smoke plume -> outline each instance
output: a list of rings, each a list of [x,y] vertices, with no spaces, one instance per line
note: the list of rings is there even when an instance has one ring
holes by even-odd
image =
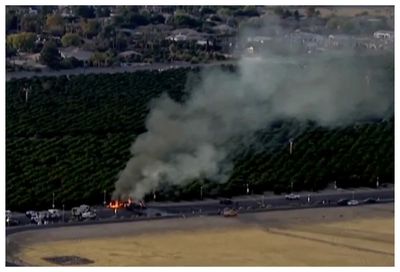
[[[333,126],[349,124],[355,121],[383,116],[393,105],[393,90],[387,80],[385,70],[375,66],[353,52],[326,53],[283,56],[270,50],[266,50],[255,57],[242,57],[238,63],[238,70],[234,73],[215,68],[207,68],[202,71],[200,83],[188,90],[189,98],[183,103],[179,103],[164,95],[152,102],[151,109],[146,121],[147,132],[139,135],[131,147],[132,158],[128,162],[115,185],[114,197],[126,198],[130,196],[139,199],[156,188],[161,183],[177,184],[181,185],[196,179],[205,179],[223,182],[228,179],[233,166],[229,159],[229,154],[235,146],[235,139],[240,139],[266,127],[275,120],[287,118],[294,118],[300,121],[313,121],[323,126]]]

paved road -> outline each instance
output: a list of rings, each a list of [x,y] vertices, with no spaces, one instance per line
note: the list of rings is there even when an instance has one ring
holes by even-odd
[[[354,190],[356,191],[341,190],[333,192],[319,193],[301,194],[299,200],[287,200],[284,195],[280,196],[264,197],[259,195],[250,197],[244,197],[233,199],[234,207],[244,210],[253,210],[268,206],[271,209],[305,207],[309,206],[313,207],[322,206],[336,206],[338,201],[341,199],[354,199],[360,201],[370,198],[377,199],[394,199],[394,189],[383,189],[379,190],[369,189],[367,190]],[[216,200],[205,201],[167,204],[148,203],[149,207],[157,208],[168,213],[174,213],[184,214],[196,212],[209,213],[217,212],[223,209],[227,205],[222,205]],[[308,195],[310,195],[310,202],[308,202]]]
[[[6,72],[6,81],[13,79],[30,78],[34,77],[55,76],[71,75],[92,74],[108,74],[129,72],[129,73],[137,71],[146,70],[164,70],[181,68],[185,68],[206,67],[216,66],[224,64],[234,64],[236,61],[222,61],[218,62],[208,63],[193,64],[186,62],[160,63],[148,64],[144,63],[140,63],[129,66],[119,67],[96,67],[80,68],[64,70],[44,70],[41,72],[26,71],[10,72]]]
[[[152,202],[147,203],[147,209],[143,211],[145,214],[140,216],[137,212],[134,212],[123,209],[118,210],[116,215],[112,209],[101,207],[95,207],[97,212],[97,220],[86,222],[71,222],[67,224],[88,224],[97,223],[101,221],[111,222],[123,220],[144,220],[150,218],[161,218],[173,216],[196,216],[200,214],[207,215],[214,215],[220,213],[226,206],[237,208],[241,212],[263,211],[268,210],[298,208],[322,207],[337,206],[337,201],[341,199],[354,199],[361,202],[367,198],[394,201],[394,188],[387,189],[367,189],[350,191],[348,190],[340,190],[331,192],[315,193],[306,193],[300,194],[300,200],[287,200],[284,195],[278,196],[264,196],[258,195],[237,197],[232,199],[233,205],[227,205],[221,204],[219,200],[210,200],[172,203]],[[12,216],[21,222],[21,224],[31,226],[28,218],[23,213]],[[70,219],[70,211],[65,211],[64,219],[67,223]],[[7,227],[7,231],[16,228],[21,228],[21,225],[16,227]],[[48,226],[59,225],[63,223],[55,223]],[[308,202],[308,194],[310,197],[310,202]],[[39,228],[45,226],[33,226]]]

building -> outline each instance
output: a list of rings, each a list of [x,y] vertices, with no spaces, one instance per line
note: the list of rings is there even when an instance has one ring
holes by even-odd
[[[90,60],[94,53],[90,51],[83,50],[79,48],[70,46],[72,47],[69,47],[60,49],[60,53],[63,59],[64,58],[74,58],[78,60],[83,62],[86,67],[89,64]]]

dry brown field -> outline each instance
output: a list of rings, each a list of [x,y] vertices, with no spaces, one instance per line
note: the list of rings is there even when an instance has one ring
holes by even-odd
[[[28,265],[50,266],[55,265],[44,258],[62,256],[78,256],[91,260],[95,266],[394,266],[394,204],[379,204],[366,206],[282,211],[248,214],[242,214],[236,218],[206,217],[98,225],[60,228],[43,231],[18,233],[8,238],[19,245],[18,250],[14,249],[8,255]]]

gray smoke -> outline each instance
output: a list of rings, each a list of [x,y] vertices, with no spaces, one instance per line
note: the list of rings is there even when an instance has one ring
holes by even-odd
[[[214,68],[202,71],[200,83],[189,90],[190,96],[184,103],[179,103],[164,95],[153,102],[146,123],[147,132],[137,137],[131,148],[132,157],[128,162],[115,185],[114,197],[126,198],[130,196],[136,198],[141,198],[162,183],[177,184],[184,184],[196,179],[207,179],[222,183],[228,179],[233,165],[228,158],[230,153],[235,146],[235,139],[240,139],[264,128],[274,120],[286,118],[295,118],[301,121],[311,120],[325,126],[345,125],[361,119],[383,116],[392,105],[392,90],[387,91],[388,84],[384,80],[383,72],[375,72],[377,68],[370,67],[362,58],[350,52],[341,52],[339,57],[332,53],[323,53],[304,56],[280,56],[268,50],[261,55],[250,58],[242,57],[238,64],[238,73],[233,73]]]

